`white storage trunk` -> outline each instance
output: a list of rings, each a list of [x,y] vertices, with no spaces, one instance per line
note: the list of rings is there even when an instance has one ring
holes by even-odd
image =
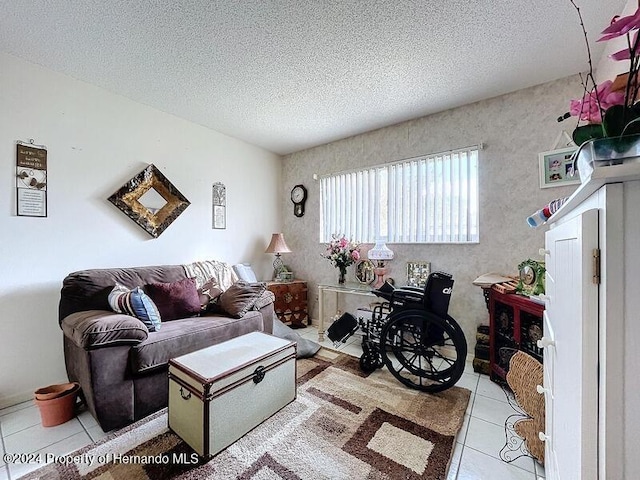
[[[184,440],[201,456],[213,456],[233,443],[296,398],[296,343],[260,332],[255,332],[170,360],[169,365],[169,427]]]

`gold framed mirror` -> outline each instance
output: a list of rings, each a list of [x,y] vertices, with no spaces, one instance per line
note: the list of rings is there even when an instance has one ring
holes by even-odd
[[[151,164],[131,179],[107,199],[155,239],[191,204],[178,190],[159,170],[155,165]]]

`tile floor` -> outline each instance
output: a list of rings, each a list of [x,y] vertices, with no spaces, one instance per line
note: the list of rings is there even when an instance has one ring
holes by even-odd
[[[498,453],[505,443],[504,420],[514,412],[508,403],[505,392],[485,376],[474,372],[469,363],[458,385],[470,389],[472,393],[463,426],[458,436],[448,480],[535,480],[544,477],[544,468],[530,457],[523,457],[511,463],[506,463],[500,460]],[[45,428],[41,426],[38,408],[31,401],[0,410],[0,453],[35,453],[61,455],[71,452],[101,438],[106,435],[88,412],[82,412],[74,419],[60,426]],[[14,480],[37,468],[38,464],[7,463],[3,457],[0,461],[0,480]],[[345,353],[361,356],[360,336],[355,335],[336,349]],[[312,327],[296,331],[304,337],[317,341],[317,330]],[[322,345],[333,349],[332,342],[325,340]]]

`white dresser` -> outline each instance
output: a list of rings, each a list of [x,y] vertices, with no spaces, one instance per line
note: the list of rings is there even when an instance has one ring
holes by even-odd
[[[540,437],[545,441],[545,470],[547,479],[575,480],[616,480],[640,478],[640,162],[597,168],[588,182],[582,184],[569,200],[551,219],[550,229],[546,234],[546,309],[544,315],[544,337],[539,344],[544,347],[544,391],[546,406],[546,426]]]

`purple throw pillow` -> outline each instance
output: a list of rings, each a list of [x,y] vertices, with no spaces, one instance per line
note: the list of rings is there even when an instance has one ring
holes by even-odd
[[[145,285],[144,289],[156,305],[163,321],[173,320],[183,318],[191,317],[199,314],[201,307],[200,300],[196,286],[195,278],[186,278],[185,279],[170,283],[154,283]]]

